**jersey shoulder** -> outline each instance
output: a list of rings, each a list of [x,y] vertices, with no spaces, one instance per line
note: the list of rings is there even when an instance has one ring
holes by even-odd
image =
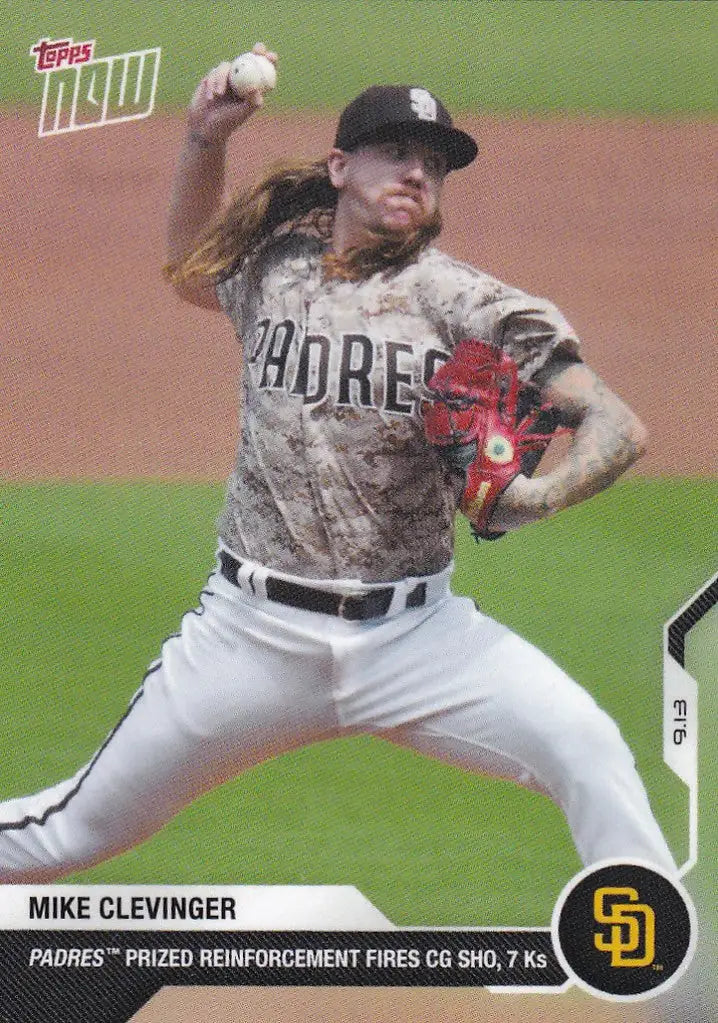
[[[427,250],[417,265],[425,308],[444,325],[450,341],[454,344],[466,337],[480,338],[505,350],[514,358],[526,379],[543,366],[553,352],[560,351],[573,360],[579,358],[580,344],[575,332],[553,301],[532,295],[440,250],[434,248]]]
[[[271,236],[253,251],[232,274],[217,281],[216,292],[223,310],[238,324],[243,319],[244,307],[251,297],[255,298],[265,284],[272,292],[283,292],[311,276],[325,248],[324,244],[317,237],[299,232],[283,232]]]
[[[461,283],[467,282],[492,284],[504,288],[509,288],[506,284],[487,272],[465,261],[460,260],[433,246],[428,246],[421,254],[416,264],[416,272],[424,277],[435,278],[437,274],[445,278]]]
[[[411,283],[420,305],[430,320],[441,325],[450,338],[456,332],[465,337],[466,310],[490,307],[507,298],[519,296],[520,292],[488,273],[453,257],[437,248],[428,247],[414,264],[411,275]]]
[[[416,263],[416,276],[427,296],[433,298],[440,306],[449,301],[455,306],[470,298],[472,304],[488,304],[504,298],[519,296],[523,294],[520,290],[506,283],[489,273],[466,262],[451,256],[438,248],[428,247]]]

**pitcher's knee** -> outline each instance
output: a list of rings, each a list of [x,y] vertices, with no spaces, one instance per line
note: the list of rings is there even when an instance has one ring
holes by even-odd
[[[602,784],[602,779],[618,770],[633,770],[635,762],[631,751],[612,718],[590,699],[573,714],[566,717],[554,731],[551,750],[553,759],[561,774],[583,779],[589,786]]]
[[[32,813],[13,812],[11,821],[0,827],[0,883],[47,883],[88,867],[123,850],[128,845],[128,829],[112,814],[106,811],[102,815],[81,801],[69,800],[66,806],[52,806],[43,812],[38,809],[39,800],[32,798]]]

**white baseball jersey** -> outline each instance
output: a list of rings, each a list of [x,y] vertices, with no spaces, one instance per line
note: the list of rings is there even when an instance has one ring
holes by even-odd
[[[540,369],[558,346],[576,357],[579,343],[562,313],[550,302],[527,295],[432,248],[394,275],[376,274],[361,283],[322,278],[322,243],[304,234],[281,235],[247,262],[240,273],[218,286],[218,295],[244,346],[242,425],[237,467],[230,479],[227,503],[220,525],[221,540],[235,553],[281,571],[312,578],[349,578],[373,583],[441,571],[452,559],[457,494],[443,459],[425,440],[419,410],[422,388],[460,340],[471,336],[502,346],[516,362],[524,382]]]

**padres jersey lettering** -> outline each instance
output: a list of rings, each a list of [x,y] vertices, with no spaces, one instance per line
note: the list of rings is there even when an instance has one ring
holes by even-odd
[[[441,571],[451,560],[456,497],[445,465],[424,439],[418,407],[423,387],[460,340],[471,335],[502,344],[518,364],[524,380],[541,368],[557,345],[576,355],[579,344],[566,320],[552,304],[522,293],[431,248],[414,264],[388,279],[379,273],[363,283],[324,280],[321,268],[322,249],[315,239],[296,235],[277,239],[238,275],[218,286],[218,294],[242,341],[245,355],[240,448],[220,526],[221,539],[235,552],[287,573],[317,578],[337,576],[375,582]],[[380,563],[375,555],[377,548],[386,553]]]
[[[385,410],[411,416],[419,382],[414,376],[415,353],[411,345],[386,341],[383,352],[377,353],[377,345],[364,334],[345,334],[334,343],[341,348],[338,377],[332,381],[336,405],[353,405],[366,408],[376,408],[372,375],[375,366],[383,363],[385,374],[384,380]],[[261,325],[264,337],[271,333],[272,341],[266,346],[261,342],[248,358],[248,363],[261,365],[258,389],[279,389],[302,397],[304,404],[318,404],[329,395],[329,365],[330,339],[324,335],[306,334],[293,354],[291,345],[297,330],[297,324],[287,318],[272,328],[271,321],[265,318]],[[421,382],[426,385],[439,364],[448,358],[448,353],[428,348],[422,360]],[[406,400],[399,400],[401,387],[406,387]],[[406,358],[402,365],[402,352]]]

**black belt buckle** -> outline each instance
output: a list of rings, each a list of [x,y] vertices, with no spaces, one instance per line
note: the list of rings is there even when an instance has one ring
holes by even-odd
[[[394,592],[394,587],[385,587],[383,588],[362,593],[346,594],[338,595],[338,603],[335,614],[346,620],[361,621],[384,616],[390,607]]]
[[[340,594],[336,612],[336,616],[350,620],[354,619],[356,615],[353,611],[353,606],[349,604],[349,601],[355,599],[356,595],[346,594]]]

